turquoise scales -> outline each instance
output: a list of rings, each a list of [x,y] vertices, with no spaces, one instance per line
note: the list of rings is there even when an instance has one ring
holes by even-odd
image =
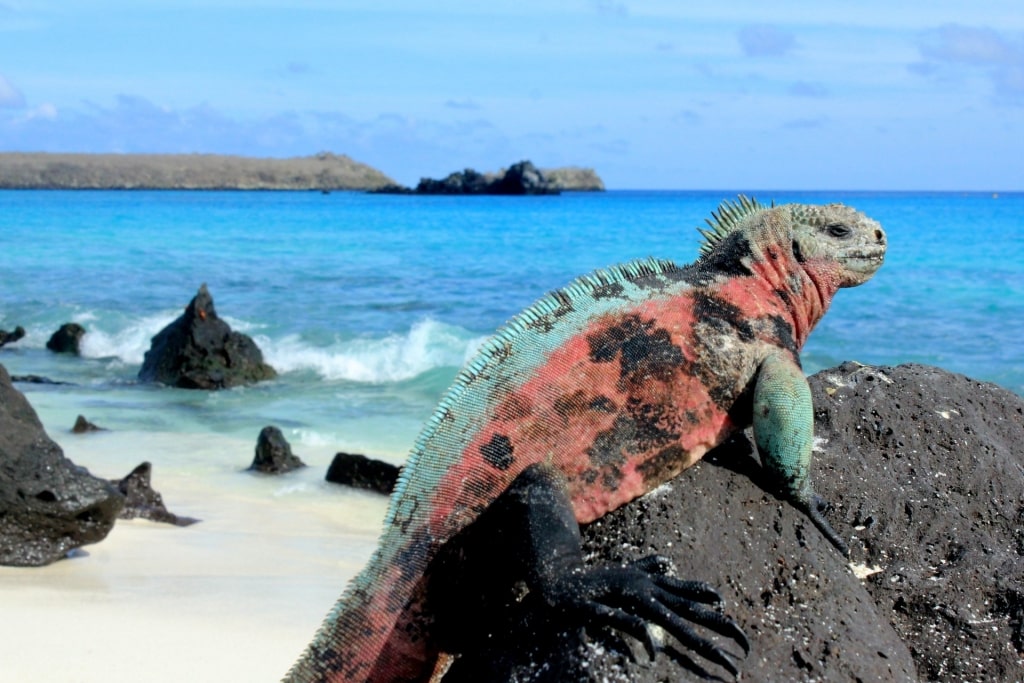
[[[609,621],[607,590],[620,591],[611,624],[643,640],[642,620],[657,622],[687,648],[734,673],[736,665],[724,651],[691,631],[686,620],[746,644],[745,636],[731,620],[700,605],[717,595],[709,588],[670,579],[652,563],[621,570],[610,586],[604,569],[583,567],[576,536],[565,535],[564,514],[585,523],[670,479],[734,431],[752,423],[764,464],[779,480],[780,486],[838,548],[844,545],[823,516],[807,475],[812,441],[810,397],[799,363],[799,350],[838,289],[866,282],[882,263],[886,238],[876,222],[843,205],[766,207],[741,197],[738,203],[722,205],[709,223],[700,259],[687,267],[659,260],[636,261],[588,275],[541,299],[502,328],[461,372],[418,438],[392,498],[381,543],[366,569],[352,582],[291,674],[289,680],[427,680],[439,656],[426,599],[432,562],[443,547],[498,500],[547,500],[517,513],[526,523],[522,557],[534,557],[532,593],[587,620]],[[563,565],[554,568],[542,561],[554,546]],[[648,595],[637,603],[621,596]]]

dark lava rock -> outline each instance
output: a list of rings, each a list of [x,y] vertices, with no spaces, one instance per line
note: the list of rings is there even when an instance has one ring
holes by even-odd
[[[1024,681],[1024,440],[1024,399],[1002,388],[928,366],[869,367],[849,362],[813,377],[817,435],[827,440],[816,472],[819,493],[835,505],[834,525],[853,532],[853,559],[881,570],[866,581],[867,591],[910,648],[923,681]]]
[[[85,328],[76,323],[65,323],[53,334],[47,342],[46,347],[53,352],[80,355],[80,343],[82,338],[86,332]]]
[[[152,488],[151,483],[152,468],[150,462],[143,462],[134,469],[124,479],[111,481],[125,497],[126,503],[119,516],[122,519],[130,519],[141,518],[157,522],[167,523],[179,526],[188,526],[201,520],[176,515],[168,511],[160,494]]]
[[[400,470],[397,466],[361,455],[339,452],[335,456],[327,472],[325,479],[330,482],[378,492],[388,494],[393,490]]]
[[[66,458],[58,445],[48,438],[37,415],[23,395],[15,389],[5,368],[0,364],[0,564],[18,566],[41,566],[65,557],[70,550],[102,540],[110,531],[124,503],[124,497],[106,481],[95,477]]]
[[[483,174],[468,168],[461,172],[455,172],[440,180],[426,178],[422,178],[414,191],[419,194],[491,194],[490,189],[492,181]]]
[[[492,194],[514,195],[557,194],[561,191],[546,179],[543,173],[528,161],[521,161],[513,165],[499,178],[492,185]]]
[[[468,168],[460,172],[453,172],[443,179],[422,178],[414,190],[396,185],[389,185],[373,190],[378,193],[401,194],[457,195],[534,195],[559,194],[563,186],[561,177],[557,180],[549,178],[529,161],[522,161],[497,174],[483,174]]]
[[[249,469],[271,474],[278,474],[288,472],[305,466],[302,460],[293,454],[290,445],[278,427],[268,426],[262,429],[258,437],[254,459]]]
[[[71,431],[77,434],[99,431],[105,431],[104,429],[90,422],[82,415],[78,415]]]
[[[25,331],[23,327],[17,326],[13,331],[7,332],[9,331],[0,330],[0,347],[10,343],[16,342],[25,336]]]
[[[849,564],[802,514],[773,495],[747,435],[738,435],[668,484],[583,528],[584,548],[589,563],[626,562],[655,553],[670,557],[680,577],[704,580],[719,588],[724,598],[724,611],[736,619],[750,638],[752,649],[746,658],[733,642],[702,632],[738,656],[743,681],[1024,681],[1024,399],[999,387],[927,366],[869,367],[848,363],[811,377],[818,441],[813,468],[816,491],[835,506],[826,514],[838,532],[851,543]],[[601,629],[555,631],[528,615],[510,631],[491,634],[454,664],[445,681],[498,680],[539,681],[696,681],[707,673],[727,679],[729,674],[669,640],[668,650],[651,663],[635,641]]]
[[[234,331],[217,316],[212,297],[204,283],[182,315],[152,338],[151,349],[147,351],[138,378],[145,382],[157,382],[171,386],[190,389],[219,389],[250,384],[275,377],[277,373],[263,361],[262,353],[250,337]]]
[[[21,383],[47,385],[56,385],[73,386],[73,383],[55,380],[45,377],[31,374],[29,375],[17,375],[11,376],[11,381],[17,383]]]

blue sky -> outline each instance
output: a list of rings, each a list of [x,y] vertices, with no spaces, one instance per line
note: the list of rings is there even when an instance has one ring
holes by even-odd
[[[610,188],[1023,190],[1024,186],[1024,2],[1020,0],[820,0],[772,3],[752,0],[580,0],[450,1],[378,0],[362,3],[330,0],[0,0],[0,151],[135,152],[201,152],[283,157],[334,151],[373,165],[405,184],[465,167],[491,171],[526,157],[544,166],[594,166]]]

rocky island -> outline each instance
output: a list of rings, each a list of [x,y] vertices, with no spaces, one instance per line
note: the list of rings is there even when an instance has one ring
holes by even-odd
[[[394,180],[377,170],[343,155],[322,152],[313,156],[288,158],[258,158],[204,154],[90,154],[0,153],[0,189],[142,189],[187,190],[370,190],[395,184]]]
[[[443,179],[422,178],[415,189],[395,184],[379,188],[374,192],[397,194],[457,195],[537,195],[558,194],[564,191],[604,191],[604,184],[593,169],[570,167],[543,170],[537,168],[531,161],[523,160],[495,173],[480,173],[471,168],[451,173]]]
[[[406,188],[380,171],[343,155],[324,151],[309,157],[263,158],[209,154],[101,154],[0,152],[0,189],[167,190],[263,190],[378,191],[396,193],[461,194],[556,194],[562,191],[603,191],[605,186],[593,169],[572,167],[538,170],[528,160],[496,173],[481,174],[470,169],[450,175],[443,180],[423,179],[415,189]]]

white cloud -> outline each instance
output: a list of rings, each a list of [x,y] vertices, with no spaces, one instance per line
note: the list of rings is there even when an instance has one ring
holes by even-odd
[[[24,97],[20,91],[8,80],[4,76],[0,75],[0,108],[23,108],[26,103]]]

